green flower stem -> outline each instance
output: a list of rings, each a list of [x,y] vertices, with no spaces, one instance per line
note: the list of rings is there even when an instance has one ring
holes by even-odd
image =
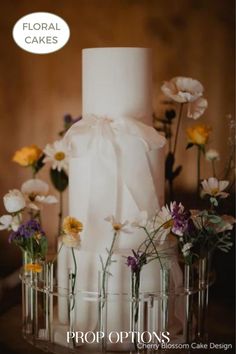
[[[213,177],[216,177],[216,173],[215,164],[215,160],[212,160],[212,169]]]
[[[114,232],[114,233],[111,245],[109,250],[108,251],[108,256],[103,270],[102,285],[103,297],[105,297],[105,289],[106,281],[108,273],[108,269],[111,263],[111,259],[113,254],[113,250],[117,234],[117,232]]]
[[[184,103],[181,103],[180,106],[178,117],[177,126],[176,131],[174,145],[173,154],[175,157],[175,153],[176,151],[178,138],[180,125],[182,116],[183,108]]]
[[[62,242],[59,249],[57,253],[54,257],[50,263],[50,267],[53,263],[54,265],[54,263],[56,259],[60,253],[61,250],[63,246],[63,242]]]
[[[138,272],[132,272],[132,279],[134,284],[132,284],[132,294],[135,301],[135,309],[134,320],[136,324],[138,320],[139,310],[139,297],[140,279],[140,271],[136,271]]]
[[[77,266],[74,250],[73,246],[71,249],[72,251],[72,255],[74,263],[74,273],[72,275],[72,290],[71,288],[72,292],[73,298],[72,306],[70,310],[72,311],[74,309],[75,303],[75,296],[74,298],[75,293],[75,289],[77,273]]]
[[[199,196],[200,192],[200,179],[201,169],[200,171],[201,167],[201,150],[200,146],[197,146],[197,196]]]
[[[145,226],[144,229],[144,230],[150,241],[150,245],[151,243],[153,247],[156,254],[157,258],[158,259],[160,263],[161,269],[163,269],[163,266],[158,252],[156,248],[155,243],[154,243],[152,238],[149,234]],[[146,249],[145,254],[147,250],[148,249]]]
[[[154,240],[156,235],[161,229],[169,224],[171,219],[165,222],[155,230],[153,232],[153,236],[150,236],[149,239],[149,244],[147,245],[144,253],[146,253],[146,252],[148,249],[150,245],[151,244],[150,239],[153,241]],[[142,246],[146,243],[146,240],[144,240],[140,245],[137,251],[139,252],[140,251]]]

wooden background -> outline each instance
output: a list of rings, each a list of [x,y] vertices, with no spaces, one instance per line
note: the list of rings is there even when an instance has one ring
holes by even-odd
[[[154,80],[154,108],[157,113],[160,109],[159,100],[161,82],[177,75],[190,76],[200,80],[204,85],[209,107],[201,121],[210,124],[213,128],[210,144],[221,152],[220,169],[227,155],[227,131],[226,114],[234,112],[234,0],[208,0],[56,0],[9,0],[1,3],[0,20],[1,29],[0,34],[0,120],[1,124],[0,155],[0,198],[10,189],[20,187],[22,182],[30,176],[28,171],[10,161],[15,150],[25,145],[34,143],[42,147],[57,138],[57,133],[62,127],[62,116],[68,112],[76,116],[81,113],[81,49],[86,47],[113,46],[137,46],[152,47],[154,56],[153,76]],[[54,13],[64,18],[70,27],[71,37],[67,45],[60,51],[46,55],[34,55],[21,50],[12,40],[12,29],[16,21],[22,16],[35,11],[45,11]],[[184,170],[177,184],[189,190],[193,187],[196,161],[194,151],[185,152],[186,139],[185,134],[186,126],[195,122],[185,118],[180,135],[182,146],[178,150],[178,162],[184,163]],[[55,235],[56,206],[46,209],[47,217],[45,226],[51,241]],[[7,245],[7,237],[2,236],[1,245],[7,247],[7,255],[14,253],[12,246]],[[203,164],[204,176],[208,176],[207,164]],[[47,176],[47,170],[42,173],[43,178]],[[1,202],[0,211],[3,212],[3,206]]]

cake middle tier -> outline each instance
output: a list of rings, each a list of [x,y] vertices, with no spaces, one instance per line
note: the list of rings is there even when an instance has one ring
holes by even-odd
[[[103,117],[84,117],[83,120],[75,124],[68,133],[66,137],[71,149],[71,156],[69,166],[69,214],[82,221],[84,229],[81,235],[81,249],[96,252],[103,252],[110,243],[112,231],[111,225],[104,220],[108,216],[113,215],[117,222],[121,223],[127,220],[133,222],[141,211],[147,211],[149,217],[153,216],[164,202],[164,161],[163,146],[166,140],[155,132],[153,128],[134,120],[125,119],[117,123]],[[143,241],[143,236],[138,232],[127,235],[122,232],[117,243],[117,248],[134,249]]]

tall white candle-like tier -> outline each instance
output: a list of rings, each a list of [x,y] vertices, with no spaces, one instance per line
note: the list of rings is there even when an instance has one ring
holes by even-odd
[[[65,137],[71,151],[69,175],[69,214],[76,217],[83,222],[84,230],[81,235],[82,240],[80,250],[76,250],[76,256],[78,268],[77,283],[77,289],[88,291],[97,291],[98,273],[101,268],[99,255],[106,259],[107,255],[106,250],[111,244],[113,233],[111,225],[103,219],[112,214],[120,223],[126,220],[133,221],[141,211],[146,210],[151,218],[164,202],[164,157],[163,148],[166,140],[152,128],[152,106],[151,53],[149,49],[141,48],[96,48],[83,50],[82,89],[83,119],[74,125]],[[132,249],[136,249],[144,239],[144,235],[140,231],[128,234],[121,232],[116,238],[114,259],[118,262],[112,264],[110,271],[113,276],[109,277],[108,291],[118,293],[129,292],[130,286],[130,277],[124,256],[130,255]],[[97,326],[97,317],[96,306],[77,303],[78,314],[76,322],[77,329],[82,331],[95,330]],[[117,303],[114,307],[113,311],[108,313],[109,330],[119,331],[129,330],[129,317],[127,305]],[[68,267],[74,268],[70,250],[63,248],[58,258],[58,270],[59,286],[67,287]],[[157,262],[153,262],[145,267],[141,290],[153,292],[159,289],[157,269]],[[59,305],[59,320],[63,323],[66,319],[67,304],[62,301]]]

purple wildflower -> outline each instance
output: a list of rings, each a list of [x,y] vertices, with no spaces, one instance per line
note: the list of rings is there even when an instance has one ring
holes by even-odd
[[[45,236],[45,233],[41,227],[39,223],[39,222],[34,219],[32,219],[24,223],[19,227],[17,231],[11,233],[9,237],[9,241],[10,243],[14,241],[14,240],[18,240],[27,239],[32,237],[36,234],[40,234],[41,236]]]
[[[184,206],[180,203],[173,202],[172,204],[171,202],[171,215],[173,219],[173,225],[172,229],[173,233],[174,233],[179,236],[182,236],[183,234],[187,229],[189,224],[189,220],[191,215],[189,211],[184,209]]]
[[[146,264],[146,255],[143,253],[136,253],[133,249],[132,251],[134,256],[128,256],[127,258],[127,262],[126,264],[130,267],[131,267],[132,272],[135,273],[139,272],[144,264]]]

